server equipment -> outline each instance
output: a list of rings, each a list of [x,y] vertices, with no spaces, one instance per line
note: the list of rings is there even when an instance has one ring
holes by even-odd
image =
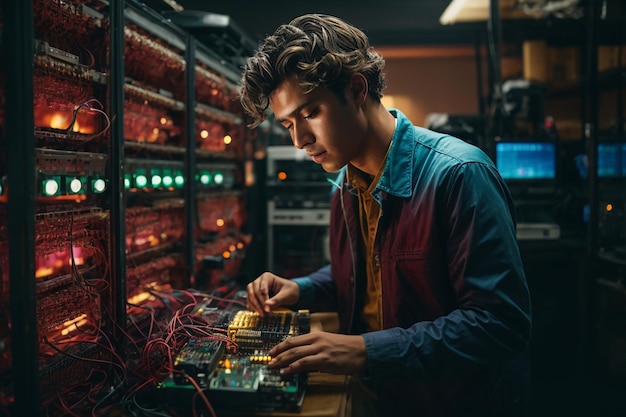
[[[317,164],[313,162],[304,150],[289,146],[269,146],[267,150],[267,177],[268,199],[267,204],[268,228],[267,232],[268,266],[270,270],[281,276],[294,277],[307,274],[326,264],[330,259],[327,234],[330,217],[330,205],[333,188],[331,181],[336,175],[328,174]]]
[[[507,182],[514,199],[518,218],[517,229],[517,237],[522,240],[527,239],[539,240],[548,239],[558,239],[562,233],[555,216],[557,200],[555,196],[558,184],[558,151],[556,141],[528,138],[524,139],[516,138],[512,139],[501,140],[495,143],[495,162],[502,178]]]
[[[603,138],[598,141],[597,160],[599,205],[598,222],[598,247],[605,252],[609,252],[622,259],[626,258],[626,197],[623,192],[626,187],[626,141],[618,138]]]
[[[110,359],[110,354],[97,347],[106,311],[107,290],[110,286],[109,252],[110,242],[110,218],[107,204],[109,185],[108,169],[111,119],[108,108],[108,50],[106,41],[108,19],[102,12],[105,6],[98,1],[69,2],[40,0],[33,3],[34,20],[32,98],[33,126],[24,126],[34,133],[34,236],[19,236],[34,243],[34,290],[39,378],[39,386],[33,390],[41,393],[42,406],[52,415],[63,409],[61,397],[75,386],[84,384],[98,367],[92,364]],[[10,304],[25,301],[30,294],[21,294],[22,300],[9,300],[9,244],[15,236],[10,236],[6,208],[12,191],[5,188],[9,174],[7,169],[10,156],[3,153],[0,174],[3,184],[0,201],[0,274],[2,281],[0,303],[4,324],[0,330],[2,363],[0,367],[0,410],[9,410],[14,400],[12,360],[15,350],[24,347],[11,340],[8,330],[14,318],[5,316]],[[2,140],[21,141],[19,137],[8,137],[3,131]],[[10,88],[1,75],[0,89]],[[0,129],[7,121],[0,116]],[[12,177],[14,185],[19,178]]]
[[[0,415],[99,415],[116,402],[124,405],[132,391],[126,384],[149,387],[152,377],[138,356],[153,340],[167,337],[165,324],[182,306],[195,301],[190,289],[207,256],[218,257],[225,265],[210,286],[236,275],[250,237],[243,231],[246,222],[243,166],[251,135],[246,128],[239,103],[235,98],[239,71],[191,35],[140,1],[72,0],[37,0],[20,2],[3,2],[0,6],[0,50],[13,52],[11,58],[0,61],[0,200]],[[32,91],[32,108],[7,121],[7,109],[23,108]],[[14,52],[12,46],[32,44],[32,56],[22,59],[28,48]],[[23,258],[13,259],[16,250],[25,248]],[[23,224],[15,227],[16,211]],[[12,71],[14,63],[24,74]]]

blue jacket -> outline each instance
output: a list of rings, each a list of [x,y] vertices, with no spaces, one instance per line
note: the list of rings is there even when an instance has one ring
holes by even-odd
[[[330,226],[330,244],[331,264],[302,279],[297,279],[301,292],[300,305],[307,304],[314,310],[338,311],[342,332],[364,335],[369,365],[362,377],[378,394],[382,415],[399,416],[510,415],[527,397],[529,387],[528,364],[525,359],[531,332],[530,298],[515,233],[514,206],[508,190],[489,157],[479,149],[458,139],[415,126],[398,110],[390,110],[398,121],[384,170],[373,195],[383,208],[375,244],[381,268],[384,330],[365,333],[359,317],[366,280],[362,253],[357,198],[344,182],[333,197]]]

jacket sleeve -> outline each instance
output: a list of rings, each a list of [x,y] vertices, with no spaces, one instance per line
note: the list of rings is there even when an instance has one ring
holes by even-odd
[[[438,187],[438,221],[444,242],[450,284],[454,292],[457,307],[447,314],[432,321],[417,322],[408,328],[393,328],[364,334],[368,357],[367,377],[375,380],[397,375],[413,380],[426,380],[441,379],[519,357],[527,348],[530,337],[531,323],[530,298],[515,232],[514,208],[508,189],[493,166],[483,162],[470,162],[459,165],[452,169]]]
[[[293,278],[298,285],[300,290],[300,299],[295,307],[300,308],[308,308],[314,312],[323,311],[336,311],[337,298],[335,284],[332,278],[330,265],[327,265],[312,273],[308,277]]]

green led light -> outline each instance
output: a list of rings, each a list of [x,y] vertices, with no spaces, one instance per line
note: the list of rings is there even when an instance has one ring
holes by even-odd
[[[97,179],[92,180],[92,189],[94,193],[103,193],[106,189],[106,182],[104,179],[100,178],[95,178]]]
[[[174,182],[172,169],[168,168],[164,168],[162,172],[162,185],[166,188],[170,189],[168,188],[172,187]]]
[[[142,188],[146,186],[147,184],[147,178],[145,175],[141,174],[135,177],[135,183],[137,187]]]
[[[54,178],[49,178],[42,181],[42,191],[43,195],[47,196],[51,196],[60,195],[60,177],[52,177]]]
[[[184,185],[185,181],[184,176],[181,174],[177,174],[174,178],[174,182],[176,186],[180,187]]]
[[[152,187],[153,188],[160,188],[162,185],[162,170],[159,168],[153,168],[149,170],[150,176],[150,183]]]
[[[84,194],[85,191],[83,187],[83,180],[81,180],[81,178],[74,177],[76,178],[69,177],[67,178],[66,179],[66,188],[68,193],[71,194]]]
[[[211,177],[210,174],[206,173],[204,173],[200,175],[200,183],[204,185],[209,185],[211,181]]]
[[[224,179],[224,177],[222,173],[218,172],[214,174],[214,182],[219,185],[220,185],[223,183]]]
[[[124,185],[125,189],[130,189],[132,184],[131,180],[131,176],[129,173],[125,173],[127,174],[124,174]]]
[[[132,176],[134,180],[134,188],[144,188],[148,186],[148,177],[149,179],[147,172],[145,168],[135,168],[132,173]]]

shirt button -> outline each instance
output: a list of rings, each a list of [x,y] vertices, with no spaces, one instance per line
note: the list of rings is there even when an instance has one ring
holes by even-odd
[[[380,258],[378,254],[374,256],[374,258],[376,266],[379,266],[380,264]]]

